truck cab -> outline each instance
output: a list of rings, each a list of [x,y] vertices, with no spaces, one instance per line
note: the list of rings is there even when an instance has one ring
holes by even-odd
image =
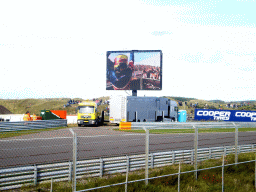
[[[92,101],[86,101],[79,103],[77,110],[77,123],[80,128],[83,125],[93,125],[98,126],[102,121],[103,120],[101,116],[100,117],[100,113],[98,110],[98,106],[96,102]]]

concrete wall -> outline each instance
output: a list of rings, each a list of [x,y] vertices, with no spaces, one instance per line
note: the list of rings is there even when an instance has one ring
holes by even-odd
[[[23,121],[23,118],[24,114],[0,114],[0,118],[4,119],[4,121],[9,121],[13,122],[18,121]]]
[[[23,118],[24,114],[0,114],[0,119],[4,119],[4,121],[8,121],[12,122],[23,121]],[[77,115],[67,115],[67,124],[76,124],[77,122]]]

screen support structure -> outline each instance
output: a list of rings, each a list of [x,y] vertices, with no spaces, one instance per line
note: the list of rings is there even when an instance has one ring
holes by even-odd
[[[132,90],[132,96],[137,96],[137,90]]]

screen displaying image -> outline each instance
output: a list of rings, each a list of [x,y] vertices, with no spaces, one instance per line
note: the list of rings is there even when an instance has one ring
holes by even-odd
[[[107,51],[107,76],[106,89],[109,90],[162,90],[162,51]]]

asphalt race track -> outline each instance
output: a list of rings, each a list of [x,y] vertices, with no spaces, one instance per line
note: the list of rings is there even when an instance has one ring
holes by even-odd
[[[44,164],[48,163],[72,161],[73,149],[73,139],[70,130],[66,128],[67,129],[56,130],[34,134],[21,136],[15,138],[1,139],[0,142],[0,168],[22,166],[38,164]],[[72,129],[77,135],[77,160],[93,159],[103,157],[110,157],[145,153],[145,134],[114,131],[112,129],[118,127],[76,127]],[[190,149],[194,149],[194,134],[150,134],[150,144],[149,148],[150,152],[155,152],[177,150]],[[198,148],[235,145],[235,133],[198,133]],[[250,144],[254,144],[256,140],[256,132],[239,132],[238,145]]]

